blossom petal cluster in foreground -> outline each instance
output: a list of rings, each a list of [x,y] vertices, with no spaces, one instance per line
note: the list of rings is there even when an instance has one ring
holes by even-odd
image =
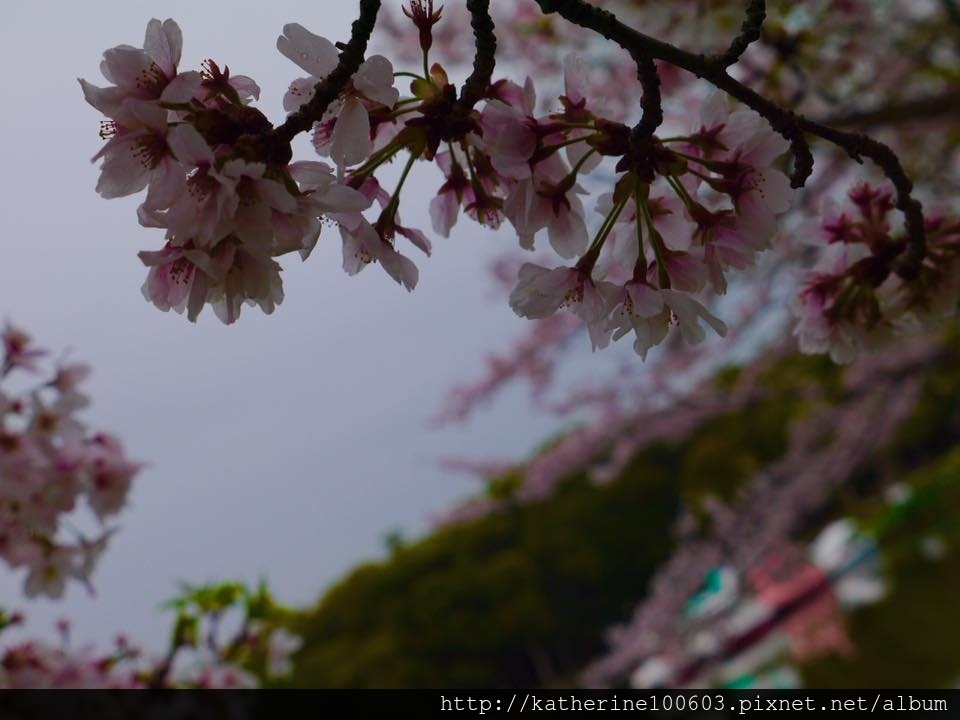
[[[8,324],[0,335],[3,353],[0,374],[0,557],[13,568],[26,568],[25,592],[29,596],[61,597],[69,580],[89,584],[91,574],[113,531],[106,524],[124,507],[132,481],[142,465],[127,458],[119,439],[105,433],[91,433],[77,414],[90,402],[80,389],[90,369],[79,363],[62,364],[50,371],[39,363],[46,353],[34,345],[22,330]],[[90,537],[79,533],[70,518],[79,506],[86,506],[100,522],[100,532]],[[9,389],[12,381],[18,382],[17,390]]]
[[[256,305],[269,314],[284,298],[277,257],[295,251],[308,255],[317,241],[323,220],[339,213],[356,213],[370,204],[360,192],[336,184],[332,168],[320,162],[301,163],[295,167],[275,155],[266,135],[272,128],[267,118],[249,103],[260,95],[257,83],[208,59],[202,71],[178,71],[182,42],[181,31],[174,21],[150,20],[142,49],[122,45],[105,52],[101,70],[111,85],[102,89],[80,80],[87,101],[107,116],[100,134],[108,141],[93,160],[102,162],[97,191],[108,199],[148,191],[137,212],[141,225],[166,231],[163,248],[139,253],[149,272],[142,292],[158,309],[184,311],[193,321],[208,303],[225,324],[236,321],[244,304]]]
[[[271,313],[284,298],[277,257],[296,251],[306,260],[325,222],[338,225],[343,247],[343,270],[352,275],[375,263],[408,291],[417,286],[419,270],[402,245],[408,243],[429,257],[433,248],[427,234],[400,221],[401,195],[418,160],[436,165],[445,178],[428,205],[434,233],[446,238],[462,213],[490,229],[508,221],[522,250],[547,249],[559,258],[552,264],[526,263],[509,302],[518,315],[539,320],[566,309],[586,325],[594,350],[628,336],[640,357],[675,334],[691,345],[728,329],[714,313],[717,298],[727,293],[732,275],[753,269],[784,227],[783,218],[798,202],[791,185],[802,185],[813,160],[803,134],[820,135],[859,158],[865,141],[853,149],[846,134],[799,125],[789,108],[751,100],[714,82],[715,88],[682,79],[663,62],[647,67],[642,109],[599,100],[592,66],[574,52],[563,59],[562,92],[539,102],[535,82],[483,76],[480,44],[473,74],[459,91],[446,68],[431,59],[435,31],[451,49],[442,10],[430,0],[414,0],[402,9],[416,30],[421,69],[397,71],[384,55],[360,55],[294,22],[284,26],[276,48],[307,75],[293,79],[282,102],[288,118],[278,128],[249,103],[260,95],[256,83],[208,60],[201,71],[179,71],[182,40],[176,22],[150,20],[142,49],[121,45],[105,52],[101,71],[111,85],[101,88],[80,80],[87,101],[106,115],[99,193],[110,198],[148,190],[138,213],[141,224],[165,231],[164,247],[139,254],[149,270],[143,294],[160,309],[185,311],[192,321],[208,303],[226,324],[236,321],[245,303]],[[955,226],[944,217],[923,220],[904,176],[876,228],[855,241],[831,239],[814,275],[793,304],[802,348],[844,360],[955,307]],[[316,152],[333,162],[292,161],[291,137],[309,128]],[[391,192],[381,183],[381,169],[399,159],[400,176]],[[903,174],[895,157],[871,154],[892,180]],[[327,96],[327,82],[348,64],[353,75]],[[905,213],[906,227],[896,230],[885,218],[894,205]],[[527,27],[536,11],[527,2],[515,15]],[[794,177],[785,175],[788,150],[795,156]],[[643,118],[633,129],[622,121],[633,113]],[[729,91],[752,108],[731,105]],[[661,90],[678,95],[675,103],[660,98]]]

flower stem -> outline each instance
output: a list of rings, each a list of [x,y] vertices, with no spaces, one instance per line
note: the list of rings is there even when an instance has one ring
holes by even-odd
[[[647,226],[650,238],[650,243],[655,255],[658,273],[658,281],[661,289],[670,289],[670,280],[666,265],[665,259],[668,252],[659,233],[656,229],[645,197],[640,199],[639,210]],[[639,197],[639,187],[635,191]]]
[[[595,238],[585,254],[578,262],[576,267],[582,270],[591,271],[597,260],[600,252],[615,223],[629,199],[629,194],[614,205],[602,224]]]
[[[411,153],[401,174],[401,176],[390,200],[382,213],[391,217],[394,215],[399,204],[400,193],[414,162],[420,157]]]
[[[637,238],[638,254],[637,267],[643,267],[643,277],[645,280],[646,274],[647,263],[643,246],[643,235],[642,226],[639,216],[639,209],[644,202],[641,197],[640,190],[641,181],[637,178],[635,178],[633,194],[636,209],[638,214],[635,220]]]

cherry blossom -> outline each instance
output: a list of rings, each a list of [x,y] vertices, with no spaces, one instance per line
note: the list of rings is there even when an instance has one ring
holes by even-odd
[[[389,242],[385,241],[372,225],[361,217],[357,219],[356,224],[351,227],[348,223],[341,221],[340,230],[343,242],[343,268],[350,275],[356,274],[369,264],[375,262],[379,263],[392,278],[408,290],[413,290],[418,282],[419,273],[415,264],[408,258],[397,251]]]
[[[78,414],[90,401],[80,389],[90,369],[74,362],[55,367],[48,382],[13,393],[0,388],[0,557],[13,568],[26,568],[25,589],[27,596],[61,597],[72,580],[87,585],[113,530],[108,524],[125,506],[131,483],[143,465],[128,459],[119,440],[103,433],[91,433]],[[16,372],[39,373],[43,371],[37,360],[46,353],[32,345],[27,334],[10,326],[4,331],[3,381]],[[84,503],[98,520],[99,528],[93,533],[66,530],[74,525],[73,512]]]
[[[23,330],[7,322],[0,336],[3,344],[4,360],[2,367],[2,376],[15,369],[34,371],[38,370],[37,360],[48,353],[44,350],[31,345],[31,337]]]
[[[565,180],[569,175],[569,170],[556,154],[538,164],[534,174],[518,182],[512,187],[504,205],[504,213],[517,231],[521,247],[528,250],[533,249],[535,233],[546,227],[551,246],[563,259],[570,259],[584,252],[587,248],[588,238],[583,206],[576,194],[586,192],[574,184],[567,189]]]
[[[609,319],[607,329],[613,332],[613,340],[618,340],[631,331],[635,332],[634,351],[645,359],[649,349],[663,341],[669,329],[669,312],[660,291],[643,281],[625,283],[614,298],[614,310]]]
[[[296,251],[305,259],[317,242],[324,220],[365,210],[371,203],[361,193],[340,183],[331,168],[321,163],[292,164],[274,159],[256,139],[272,125],[249,101],[259,96],[259,88],[251,78],[231,72],[208,59],[202,72],[176,74],[182,40],[175,22],[150,21],[144,51],[123,47],[107,52],[104,72],[118,87],[100,91],[81,81],[88,102],[112,118],[101,133],[109,141],[93,159],[103,161],[97,189],[104,197],[118,197],[148,190],[138,214],[142,226],[164,229],[167,243],[162,250],[141,252],[140,257],[150,269],[143,291],[146,298],[162,310],[177,309],[194,322],[208,303],[224,323],[236,322],[243,304],[256,305],[269,314],[283,299],[279,264],[272,258]],[[361,97],[386,102],[396,101],[389,64],[371,58],[353,83]],[[319,73],[318,62],[331,62],[323,41],[292,24],[281,46]],[[346,114],[358,112],[352,97]],[[308,45],[314,57],[301,58]],[[415,237],[421,246],[429,247],[427,239]],[[341,130],[352,127],[352,122],[343,122]]]
[[[164,207],[174,200],[184,189],[184,175],[168,141],[168,112],[157,105],[139,100],[130,100],[124,104],[130,116],[123,122],[115,122],[109,127],[110,139],[92,161],[104,160],[96,191],[106,198],[122,197],[136,193],[150,185],[150,194],[145,205],[152,207]]]
[[[548,317],[561,308],[568,308],[587,324],[594,349],[607,346],[609,335],[602,322],[610,310],[608,298],[614,289],[614,285],[601,281],[596,283],[585,271],[575,268],[561,267],[550,270],[531,263],[526,263],[520,268],[518,285],[510,295],[510,305],[518,315],[535,319]]]
[[[533,82],[528,76],[522,88],[508,81],[498,91],[498,96],[486,103],[480,117],[482,148],[489,156],[492,166],[501,176],[514,180],[528,179],[531,175],[530,160],[537,148],[539,124],[533,116],[536,108],[536,97]]]
[[[87,101],[108,117],[117,120],[126,116],[126,101],[131,99],[177,103],[188,101],[195,93],[202,80],[199,72],[178,73],[177,67],[179,63],[182,49],[182,33],[177,23],[169,19],[162,22],[154,18],[147,25],[143,50],[127,45],[120,45],[104,52],[104,58],[100,67],[104,77],[114,85],[107,88],[99,88],[82,79],[79,80]]]
[[[363,61],[352,80],[352,92],[335,107],[329,110],[333,124],[328,140],[316,145],[318,150],[327,153],[340,168],[356,164],[364,160],[372,151],[371,126],[366,103],[373,103],[392,108],[399,98],[399,91],[393,87],[394,78],[392,64],[383,56],[375,55]],[[307,30],[299,24],[293,23],[284,26],[282,35],[277,39],[277,49],[311,76],[294,80],[284,98],[284,109],[292,113],[312,97],[314,86],[327,76],[338,64],[338,52],[330,41]]]

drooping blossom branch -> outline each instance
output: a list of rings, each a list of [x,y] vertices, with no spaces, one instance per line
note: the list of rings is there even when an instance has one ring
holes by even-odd
[[[713,312],[714,300],[728,291],[728,275],[754,267],[791,210],[793,189],[805,184],[814,167],[807,135],[823,137],[856,159],[871,158],[888,176],[907,227],[903,238],[893,230],[862,244],[872,257],[870,272],[844,282],[866,297],[874,295],[895,275],[894,292],[909,297],[905,314],[921,317],[949,285],[947,274],[929,273],[926,220],[896,153],[875,139],[815,122],[755,90],[732,74],[752,49],[765,46],[766,3],[748,2],[739,34],[720,52],[701,56],[632,29],[607,10],[573,0],[544,0],[537,5],[628,50],[641,91],[639,120],[630,128],[619,107],[611,118],[592,94],[589,69],[578,55],[565,58],[560,107],[541,115],[532,79],[519,83],[492,75],[500,48],[489,3],[478,0],[466,4],[474,36],[473,68],[458,92],[446,68],[430,59],[443,8],[418,0],[403,9],[417,31],[422,72],[396,71],[386,56],[365,56],[380,4],[364,1],[349,43],[340,47],[300,26],[288,23],[277,44],[281,52],[310,75],[294,81],[283,100],[288,119],[276,129],[250,102],[260,92],[253,81],[210,63],[202,73],[177,71],[181,38],[174,22],[151,21],[142,51],[108,50],[103,71],[116,86],[101,89],[82,82],[87,99],[108,117],[99,192],[109,198],[149,189],[139,213],[141,224],[166,230],[166,247],[140,256],[151,269],[143,293],[161,309],[185,310],[192,321],[208,303],[225,323],[235,322],[244,303],[271,313],[283,298],[278,257],[296,250],[306,260],[324,224],[335,224],[343,241],[343,269],[352,275],[375,263],[408,291],[419,281],[419,268],[398,246],[404,240],[429,257],[433,245],[427,234],[400,221],[401,199],[418,162],[433,162],[445,177],[429,207],[434,233],[446,238],[462,212],[488,228],[510,221],[522,249],[531,250],[542,230],[564,266],[521,265],[509,303],[518,315],[539,320],[566,309],[586,324],[594,350],[629,335],[640,357],[678,332],[691,345],[728,328]],[[679,73],[685,69],[718,89],[673,137],[657,137],[658,128],[676,123],[663,103],[694,99]],[[846,303],[805,303],[806,310],[821,308],[831,334],[843,323],[864,324],[866,336],[895,325],[901,333],[909,325],[899,317],[854,313]],[[311,129],[315,149],[336,164],[290,162],[289,139]],[[380,185],[380,169],[399,159],[402,171],[392,192]],[[596,184],[599,226],[588,219],[582,200]],[[781,155],[790,149],[795,157],[790,181],[777,169]],[[139,68],[149,80],[135,86],[123,79]],[[407,96],[393,85],[400,78],[412,78]],[[955,250],[942,242],[936,252],[951,255]],[[725,95],[747,106],[732,110]],[[871,349],[857,340],[855,353]]]
[[[802,133],[814,134],[841,147],[857,162],[867,156],[881,168],[897,190],[898,200],[897,206],[905,216],[911,244],[895,270],[909,280],[917,270],[925,252],[925,238],[922,206],[912,195],[913,184],[902,169],[898,156],[887,146],[862,134],[838,130],[779,107],[730,76],[726,71],[725,60],[717,62],[702,55],[696,55],[648,36],[620,22],[613,13],[579,0],[536,0],[545,13],[557,12],[569,21],[593,30],[628,50],[666,61],[706,80],[757,112],[769,122],[771,127],[789,140],[796,159],[792,179],[792,187],[801,187],[812,172],[812,156]]]

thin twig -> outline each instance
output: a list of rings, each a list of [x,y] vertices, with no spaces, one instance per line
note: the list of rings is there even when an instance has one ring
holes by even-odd
[[[720,66],[725,68],[736,63],[751,44],[760,38],[762,30],[762,26],[766,16],[766,5],[765,0],[750,0],[745,14],[745,18],[739,33],[726,51],[713,60]]]

